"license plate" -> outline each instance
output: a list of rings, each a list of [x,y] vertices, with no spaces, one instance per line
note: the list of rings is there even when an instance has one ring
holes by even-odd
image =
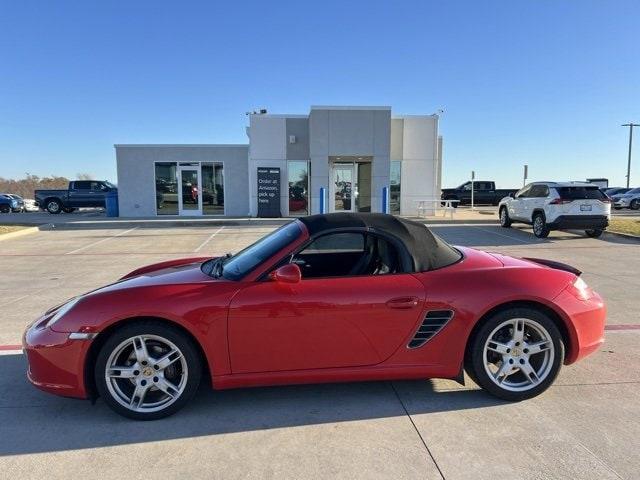
[[[580,205],[580,210],[583,211],[590,211],[592,210],[592,206],[590,205],[586,205],[582,204],[584,205]]]

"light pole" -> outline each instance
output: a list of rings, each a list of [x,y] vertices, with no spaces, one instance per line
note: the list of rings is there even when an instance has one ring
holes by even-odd
[[[632,150],[633,128],[635,126],[640,126],[640,124],[636,124],[632,123],[627,124],[623,124],[624,127],[629,127],[629,142],[628,155],[628,159],[627,176],[626,174],[627,182],[626,187],[629,188],[630,186],[631,161]]]

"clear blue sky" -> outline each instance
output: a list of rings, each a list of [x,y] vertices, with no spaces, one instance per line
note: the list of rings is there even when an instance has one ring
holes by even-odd
[[[445,187],[460,184],[474,168],[478,178],[495,179],[504,187],[520,185],[522,164],[529,163],[531,179],[583,179],[589,176],[610,178],[612,184],[624,184],[628,133],[620,124],[640,120],[640,1],[622,1],[401,1],[231,2],[107,1],[3,1],[0,11],[0,177],[21,177],[24,173],[74,176],[81,171],[115,181],[114,143],[246,143],[244,111],[265,106],[271,113],[307,113],[311,104],[390,105],[397,114],[430,113],[442,108],[441,132],[445,139],[443,178]],[[631,181],[640,186],[640,127]]]

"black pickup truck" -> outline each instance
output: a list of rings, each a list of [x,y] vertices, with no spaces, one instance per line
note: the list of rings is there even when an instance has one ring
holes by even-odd
[[[516,193],[518,189],[496,189],[494,181],[473,181],[474,204],[481,205],[498,205],[501,199]],[[471,194],[472,182],[469,181],[455,188],[442,189],[441,199],[446,200],[460,200],[452,203],[455,208],[459,205],[471,205]]]
[[[109,192],[117,192],[117,188],[108,181],[92,180],[77,180],[69,182],[68,190],[35,190],[34,194],[36,203],[41,209],[46,210],[52,214],[57,214],[63,211],[69,213],[80,207],[105,207],[105,195]]]

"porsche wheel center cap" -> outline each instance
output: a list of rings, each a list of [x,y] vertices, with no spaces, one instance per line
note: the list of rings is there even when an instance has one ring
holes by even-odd
[[[145,367],[142,371],[143,375],[149,377],[153,375],[153,369],[150,367]]]
[[[518,347],[513,347],[512,350],[512,356],[520,356],[522,352],[520,348]]]

